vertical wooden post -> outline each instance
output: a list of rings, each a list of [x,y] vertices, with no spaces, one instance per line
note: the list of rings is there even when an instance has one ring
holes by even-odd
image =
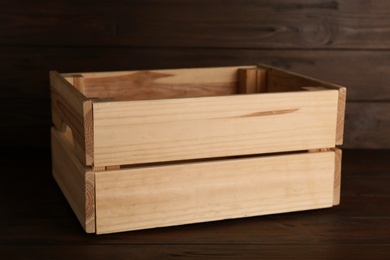
[[[258,68],[256,72],[256,93],[263,93],[267,92],[267,86],[266,81],[267,83],[266,76],[267,78],[267,73],[266,69],[260,69]]]
[[[76,88],[77,89],[83,94],[85,95],[85,90],[84,77],[81,75],[74,75],[73,78],[73,84]]]
[[[342,154],[342,150],[337,148],[334,149],[335,153],[335,166],[334,185],[333,204],[334,205],[338,205],[340,204],[341,186],[341,170]]]
[[[238,93],[241,94],[247,94],[262,93],[266,92],[266,70],[264,69],[250,68],[248,69],[238,69]]]
[[[250,69],[238,69],[238,93],[241,94],[249,94],[256,93],[256,76],[257,70],[256,68],[252,68]]]

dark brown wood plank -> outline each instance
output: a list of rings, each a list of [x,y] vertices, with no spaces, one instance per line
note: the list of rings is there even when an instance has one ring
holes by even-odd
[[[307,245],[330,244],[338,245],[357,244],[380,244],[389,242],[390,222],[390,217],[383,216],[357,217],[343,217],[339,214],[324,217],[320,214],[312,215],[308,212],[283,214],[286,217],[263,217],[247,218],[170,227],[118,233],[105,235],[86,234],[76,219],[70,218],[45,218],[33,219],[29,218],[7,219],[1,219],[2,234],[0,238],[1,245],[44,245],[51,241],[58,245],[75,244],[91,245],[96,244],[100,245],[115,244],[137,245],[148,244],[152,245],[167,244],[173,245],[192,244],[210,244],[233,245],[253,244],[260,245],[293,245],[302,244]]]
[[[351,102],[347,103],[345,125],[344,143],[346,148],[390,148],[390,119],[389,115],[390,107],[390,102],[377,103],[371,102]]]
[[[187,1],[178,0],[160,1],[155,0],[121,1],[86,1],[70,3],[66,0],[34,3],[25,1],[2,2],[0,6],[1,13],[0,44],[13,45],[78,46],[120,46],[177,47],[254,48],[318,48],[322,49],[347,48],[361,49],[374,48],[388,49],[390,42],[390,7],[386,0],[368,1],[317,0],[313,1],[268,0],[258,1],[253,0],[237,1]]]
[[[367,245],[270,245],[210,245],[206,244],[194,245],[146,245],[133,246],[125,245],[63,245],[41,246],[0,246],[0,256],[4,259],[22,259],[26,256],[31,259],[121,259],[125,256],[125,259],[322,259],[326,260],[333,259],[337,260],[354,259],[358,260],[361,259],[388,259],[390,256],[390,245],[383,244]]]
[[[390,90],[387,86],[390,79],[390,70],[387,66],[390,62],[390,53],[386,51],[320,51],[306,50],[302,51],[288,50],[244,50],[208,49],[120,48],[52,48],[39,47],[35,48],[26,48],[9,47],[0,49],[0,54],[2,58],[0,69],[7,72],[2,75],[2,82],[0,94],[0,98],[20,97],[20,95],[31,97],[49,98],[49,78],[48,74],[50,70],[56,70],[60,72],[79,72],[156,69],[248,65],[262,63],[300,73],[347,87],[347,100],[352,101],[390,101]]]

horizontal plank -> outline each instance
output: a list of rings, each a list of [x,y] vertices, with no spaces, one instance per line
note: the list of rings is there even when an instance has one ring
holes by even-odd
[[[329,207],[333,206],[333,193],[335,165],[335,152],[312,153],[296,154],[245,159],[225,160],[214,162],[185,164],[160,167],[147,167],[105,172],[99,172],[95,173],[96,191],[96,230],[98,234],[184,224],[279,213]]]
[[[316,0],[312,1],[267,0],[261,1],[248,0],[239,2],[235,1],[188,1],[173,0],[161,2],[156,0],[140,1],[132,1],[131,8],[125,1],[114,1],[109,3],[84,1],[70,4],[65,0],[48,3],[32,3],[25,0],[0,4],[2,25],[0,31],[0,44],[7,45],[108,46],[188,47],[271,48],[319,48],[323,49],[342,48],[379,48],[388,49],[390,42],[390,8],[386,0],[377,0],[374,5],[369,1]]]
[[[79,226],[79,224],[60,190],[51,175],[51,157],[49,149],[43,150],[30,150],[32,155],[22,161],[24,166],[30,169],[23,174],[23,181],[20,181],[20,175],[14,174],[7,174],[3,176],[3,180],[0,184],[1,191],[5,194],[9,194],[13,193],[13,196],[0,196],[0,204],[4,206],[7,210],[1,211],[0,218],[14,218],[18,215],[20,219],[27,218],[36,219],[49,217],[55,219],[63,217],[74,218]],[[388,186],[390,179],[390,164],[387,162],[390,155],[390,150],[347,150],[343,150],[342,173],[342,201],[341,205],[331,209],[330,211],[325,212],[321,210],[316,214],[324,216],[335,213],[335,211],[344,210],[349,210],[345,214],[356,217],[381,216],[386,216],[390,217],[390,205],[385,202],[389,199],[390,193]],[[1,158],[0,162],[3,172],[14,172],[19,160],[17,156],[20,150],[16,147],[15,150],[7,150],[6,155]],[[33,198],[42,202],[36,204],[31,204],[23,199],[30,196],[36,186],[42,187],[35,192]],[[14,193],[14,187],[8,183],[17,183],[20,192]]]
[[[326,90],[324,91],[306,91],[286,93],[274,93],[180,99],[154,100],[145,100],[129,102],[101,102],[93,104],[94,128],[94,166],[120,165],[230,156],[302,150],[335,147],[337,112],[338,90]]]
[[[98,97],[100,98],[111,97],[117,100],[161,99],[166,98],[178,98],[229,95],[237,92],[238,79],[237,72],[239,67],[224,67],[222,68],[207,68],[187,69],[165,70],[139,71],[114,72],[100,73],[86,73],[80,74],[83,76],[85,88],[84,93],[87,97]]]
[[[0,49],[0,54],[3,61],[0,65],[0,69],[3,71],[0,97],[7,98],[17,97],[42,98],[49,98],[48,88],[49,82],[48,72],[53,69],[62,73],[134,70],[167,69],[250,65],[262,63],[281,68],[347,87],[347,100],[352,101],[390,101],[390,88],[387,87],[390,80],[390,69],[388,65],[390,61],[390,53],[386,51],[344,51],[304,50],[300,51],[294,50],[244,50],[220,49],[148,48],[54,48],[7,47]]]
[[[34,147],[50,147],[50,130],[51,122],[49,80],[48,71],[54,69],[63,72],[128,70],[197,67],[230,66],[264,63],[300,73],[347,87],[347,120],[351,120],[348,114],[352,114],[360,118],[356,123],[361,125],[353,128],[351,124],[346,124],[344,144],[348,147],[361,147],[390,148],[390,138],[383,134],[382,139],[370,134],[369,136],[362,129],[367,129],[372,133],[383,133],[390,132],[389,128],[390,120],[386,115],[389,108],[386,102],[390,100],[390,90],[388,86],[390,71],[388,65],[390,61],[390,54],[385,51],[331,51],[229,50],[192,49],[94,48],[26,48],[6,47],[0,49],[0,54],[3,61],[0,65],[0,70],[4,71],[0,88],[1,106],[8,109],[1,109],[0,138],[2,145],[12,147],[20,145]],[[368,126],[364,120],[369,120],[376,117],[376,123],[371,122]],[[359,101],[380,101],[380,103],[371,102],[367,103]],[[29,128],[29,136],[24,133]],[[367,105],[372,109],[366,110]]]
[[[27,98],[21,103],[14,103],[21,99],[0,99],[1,104],[12,109],[0,110],[0,116],[5,120],[0,122],[0,140],[3,146],[9,150],[19,146],[29,147],[29,150],[34,149],[49,149],[50,145],[50,129],[51,125],[50,108],[50,99],[44,100],[36,99],[40,102],[30,102]],[[390,136],[386,133],[390,133],[390,119],[387,112],[390,111],[390,107],[389,103],[381,102],[348,102],[347,106],[343,148],[390,148]],[[373,169],[377,168],[375,164],[372,164]],[[26,136],[26,129],[30,133]]]
[[[30,259],[41,259],[45,258],[52,259],[104,259],[113,258],[118,259],[124,256],[131,259],[207,259],[289,259],[332,259],[337,260],[354,259],[358,260],[375,259],[386,259],[390,258],[390,245],[383,244],[365,245],[345,245],[341,246],[335,245],[245,245],[208,245],[204,244],[196,245],[155,245],[151,246],[146,244],[137,246],[121,245],[24,245],[0,246],[0,256],[5,259],[23,259],[26,255]]]
[[[128,256],[142,256],[139,258],[150,258],[186,256],[190,258],[202,258],[211,254],[213,258],[249,258],[253,255],[255,259],[264,258],[291,259],[295,257],[299,259],[371,259],[389,259],[390,214],[389,191],[386,186],[389,182],[388,159],[389,151],[374,150],[358,151],[344,150],[343,188],[345,192],[340,206],[326,209],[230,220],[147,230],[99,236],[85,234],[76,217],[65,209],[69,208],[51,177],[50,170],[50,153],[34,152],[21,163],[19,158],[13,157],[8,153],[0,158],[3,172],[11,174],[3,174],[0,189],[5,196],[0,196],[0,203],[4,209],[0,213],[0,257],[6,259],[40,259],[53,258],[57,259],[82,258],[109,258],[118,253]],[[355,165],[360,168],[350,168]]]

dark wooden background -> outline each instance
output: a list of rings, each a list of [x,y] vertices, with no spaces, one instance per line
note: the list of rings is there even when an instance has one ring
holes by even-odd
[[[2,147],[0,193],[0,259],[153,259],[186,257],[193,259],[390,259],[390,210],[389,196],[390,150],[375,150],[371,148],[390,148],[390,24],[390,1],[384,0],[189,0],[78,0],[29,1],[25,0],[0,1],[0,143]],[[51,175],[50,140],[51,115],[48,72],[54,69],[63,72],[101,71],[244,65],[265,63],[343,85],[348,88],[348,98],[344,148],[370,148],[369,150],[344,149],[341,205],[334,208],[233,220],[99,236],[84,233],[74,214]]]
[[[1,106],[0,143],[11,152],[20,153],[21,146],[28,153],[32,149],[50,149],[49,129],[51,125],[48,72],[54,69],[63,72],[150,69],[219,66],[265,63],[329,81],[348,87],[348,99],[344,148],[390,148],[390,90],[388,86],[390,79],[390,1],[384,0],[366,1],[342,0],[335,1],[319,0],[240,0],[166,0],[118,0],[104,1],[94,0],[74,1],[70,0],[36,1],[18,0],[10,1],[0,0],[0,102]]]

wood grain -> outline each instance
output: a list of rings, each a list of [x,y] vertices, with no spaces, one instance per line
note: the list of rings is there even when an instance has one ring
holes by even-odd
[[[275,93],[180,99],[150,100],[144,100],[129,102],[102,102],[93,104],[94,116],[94,166],[100,166],[119,165],[229,156],[302,150],[335,146],[338,90],[326,90],[326,91]]]
[[[334,150],[335,154],[335,160],[334,179],[334,186],[333,201],[333,205],[338,205],[340,204],[341,188],[341,178],[342,168],[341,170],[342,164],[342,150],[337,148]]]
[[[18,168],[14,168],[19,161],[10,151],[0,158],[2,170],[14,174],[4,174],[3,180],[0,184],[0,190],[4,196],[0,196],[0,203],[5,208],[0,213],[0,242],[1,246],[0,255],[7,259],[32,259],[59,258],[63,255],[67,260],[69,255],[88,256],[99,258],[111,258],[117,254],[119,259],[122,255],[119,251],[123,249],[131,253],[138,249],[146,254],[153,254],[154,247],[161,247],[164,253],[161,257],[180,254],[176,249],[182,248],[180,255],[185,254],[200,258],[210,255],[215,256],[216,248],[229,248],[229,254],[224,255],[225,260],[230,255],[240,255],[251,246],[262,249],[252,253],[260,258],[265,257],[263,251],[271,250],[268,258],[276,258],[280,255],[289,253],[285,259],[325,258],[323,254],[332,254],[332,259],[339,257],[358,259],[359,254],[364,259],[370,259],[369,254],[375,259],[387,258],[390,228],[390,207],[389,203],[390,193],[388,186],[390,180],[388,159],[390,150],[343,150],[342,200],[339,206],[325,209],[230,220],[129,232],[98,236],[85,233],[51,176],[50,153],[44,149],[35,150]],[[274,248],[281,251],[275,253]]]
[[[76,215],[84,229],[87,233],[91,233],[95,232],[95,184],[94,173],[82,165],[74,153],[75,148],[72,145],[71,141],[62,133],[61,133],[54,128],[52,128],[52,146],[53,168],[53,175]]]
[[[344,245],[340,248],[333,245],[273,245],[269,246],[261,245],[231,245],[227,247],[223,245],[212,245],[203,244],[199,245],[142,245],[138,246],[118,245],[64,245],[42,246],[34,246],[30,245],[24,246],[0,246],[0,249],[3,253],[4,258],[9,259],[20,259],[27,255],[32,258],[38,259],[42,258],[69,259],[85,258],[100,259],[106,259],[110,257],[120,257],[124,255],[132,259],[172,259],[176,258],[189,259],[236,259],[240,258],[247,259],[301,259],[305,257],[313,259],[332,259],[336,260],[353,259],[359,260],[374,259],[386,259],[390,257],[390,246],[385,244],[365,245]],[[46,248],[43,253],[41,248]],[[23,248],[23,253],[19,250]]]
[[[92,119],[91,111],[92,106],[83,103],[89,102],[86,97],[67,81],[56,71],[50,71],[50,88],[52,111],[52,121],[57,130],[63,132],[68,127],[71,131],[76,155],[84,165],[90,165],[92,157],[91,154],[91,137],[86,138],[86,133],[90,133],[93,131],[87,127],[92,127],[92,123],[87,121]],[[87,111],[83,111],[85,107]],[[84,120],[86,116],[88,119]],[[86,142],[87,138],[89,142]]]
[[[309,209],[329,207],[333,205],[334,168],[335,156],[334,152],[320,152],[244,159],[215,161],[204,163],[185,164],[159,167],[148,167],[96,173],[96,230],[98,234],[199,222],[293,211]]]
[[[237,84],[238,78],[237,73],[238,67],[221,67],[219,68],[207,68],[187,69],[165,70],[152,70],[119,72],[95,73],[83,73],[85,86],[84,94],[88,97],[97,97],[102,98],[111,97],[117,100],[157,99],[168,98],[179,98],[209,96],[227,95],[237,93]]]
[[[49,3],[33,3],[24,0],[10,3],[0,3],[2,25],[0,29],[1,36],[0,43],[1,68],[0,101],[2,105],[0,128],[1,143],[10,147],[27,144],[33,147],[49,147],[50,109],[47,72],[54,69],[62,72],[126,70],[228,66],[252,64],[263,62],[348,87],[347,100],[352,101],[389,102],[390,96],[388,64],[390,59],[388,48],[390,30],[388,24],[390,9],[386,0],[370,1],[333,1],[317,0],[313,2],[280,0],[276,1],[258,1],[246,0],[239,3],[215,1],[187,2],[170,0],[162,4],[157,1],[134,1],[132,8],[124,8],[126,4],[120,1],[108,5],[102,2],[92,5],[87,2],[68,4],[68,0],[61,0]],[[368,147],[386,148],[388,143],[368,139]],[[366,135],[356,128],[353,135]],[[31,138],[23,133],[26,128],[30,130]],[[363,141],[355,145],[364,146]]]
[[[386,0],[364,1],[318,0],[314,1],[266,0],[261,1],[247,0],[238,2],[232,1],[228,3],[222,0],[210,1],[190,1],[172,0],[161,2],[153,0],[143,1],[133,1],[130,9],[127,2],[115,1],[109,5],[102,3],[92,5],[87,2],[67,4],[66,0],[49,3],[34,3],[24,0],[0,5],[2,23],[0,44],[5,45],[83,46],[174,47],[251,48],[338,49],[388,49],[390,42],[390,9]]]
[[[4,63],[0,64],[1,70],[9,72],[3,75],[0,95],[1,103],[4,108],[0,112],[3,119],[0,123],[0,139],[4,145],[11,147],[15,145],[29,145],[33,147],[50,147],[49,129],[51,125],[50,102],[48,71],[54,67],[63,72],[84,71],[118,70],[172,68],[195,66],[219,66],[240,64],[244,65],[262,62],[348,87],[347,119],[349,113],[358,114],[365,110],[366,102],[369,101],[371,109],[364,113],[369,118],[376,118],[377,122],[368,126],[361,120],[354,123],[356,127],[345,126],[345,139],[351,134],[355,137],[344,140],[346,147],[363,147],[390,148],[390,139],[384,133],[389,132],[389,118],[385,116],[388,110],[386,101],[390,99],[390,90],[387,86],[389,79],[387,65],[390,61],[390,55],[384,51],[362,51],[356,52],[334,51],[289,51],[239,50],[233,51],[221,50],[149,49],[81,48],[76,50],[69,48],[12,48],[0,48]],[[375,135],[367,135],[364,129],[369,129],[371,133],[378,133],[383,137],[375,139]],[[373,110],[382,115],[366,114]],[[23,133],[28,127],[31,137]]]
[[[387,86],[390,79],[390,70],[387,65],[390,61],[390,53],[384,50],[351,51],[335,50],[331,51],[321,50],[263,50],[229,49],[145,48],[105,48],[93,47],[89,48],[45,47],[3,47],[0,51],[4,63],[0,64],[0,68],[8,72],[2,75],[2,89],[0,97],[5,99],[27,97],[38,99],[49,99],[49,94],[47,88],[49,84],[48,71],[55,69],[63,73],[95,71],[146,70],[204,67],[235,66],[263,63],[343,86],[348,87],[347,101],[390,101],[390,90]]]
[[[344,141],[345,147],[352,148],[367,148],[386,147],[390,147],[390,118],[389,120],[390,103],[384,102],[385,103],[364,102],[362,103],[347,103],[347,112],[346,116]],[[357,132],[356,129],[360,129]]]

